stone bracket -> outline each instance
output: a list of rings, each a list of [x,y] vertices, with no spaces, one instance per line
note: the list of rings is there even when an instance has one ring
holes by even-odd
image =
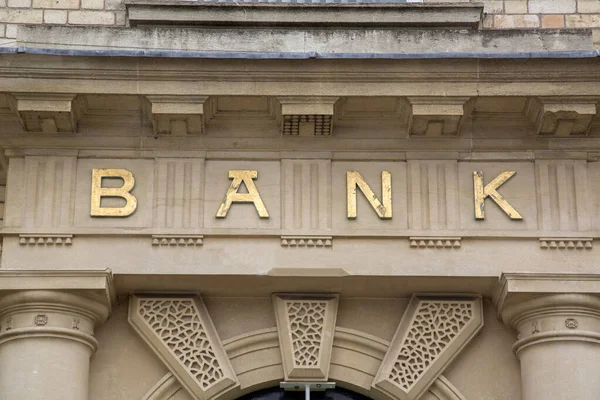
[[[419,295],[412,298],[374,380],[373,386],[392,397],[402,400],[412,400],[420,398],[436,380],[447,366],[479,331],[483,326],[482,303],[481,298],[470,296],[450,298]]]
[[[534,124],[536,135],[541,136],[569,137],[574,136],[586,136],[590,131],[592,120],[597,113],[597,101],[594,99],[565,98],[530,98],[525,109],[525,113],[529,120]]]
[[[284,136],[330,136],[333,129],[334,106],[339,97],[324,97],[318,96],[314,97],[290,96],[278,96],[277,99],[281,105],[282,122],[281,125],[281,134]]]
[[[199,400],[212,399],[239,385],[237,378],[206,308],[200,296],[134,296],[130,297],[129,322],[145,341],[157,354],[194,399]]]
[[[210,96],[187,96],[165,95],[145,96],[149,102],[149,112],[152,116],[152,120],[155,136],[165,135],[180,136],[199,134],[205,133],[205,105]]]
[[[408,124],[410,136],[426,137],[457,136],[465,113],[464,108],[465,103],[469,100],[469,97],[407,97],[408,100],[411,105]]]
[[[30,133],[75,133],[77,130],[77,124],[81,114],[79,102],[75,101],[76,94],[50,94],[32,93],[24,94],[18,93],[11,96],[11,107],[18,117],[24,130]]]
[[[330,363],[337,312],[339,295],[329,294],[325,295],[309,294],[275,294],[273,298],[278,329],[285,381],[328,381]]]

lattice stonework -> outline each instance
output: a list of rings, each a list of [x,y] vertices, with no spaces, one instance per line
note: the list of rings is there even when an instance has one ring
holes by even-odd
[[[481,298],[466,298],[450,299],[414,296],[405,313],[373,384],[374,387],[402,400],[410,400],[419,398],[443,371],[448,364],[475,335],[483,325]]]
[[[131,296],[129,320],[137,331],[163,360],[182,384],[196,399],[203,400],[213,398],[234,387],[238,384],[233,370],[206,309],[198,296],[180,297],[145,297]]]
[[[318,296],[304,295],[274,295],[274,301],[285,377],[288,381],[309,379],[314,380],[327,380],[336,319],[338,299],[337,295]]]

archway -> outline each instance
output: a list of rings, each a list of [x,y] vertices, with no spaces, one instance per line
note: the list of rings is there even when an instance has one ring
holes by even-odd
[[[278,387],[273,387],[250,393],[240,397],[236,400],[304,400],[305,393],[301,391],[285,391]],[[337,388],[324,391],[315,391],[311,392],[311,400],[371,400],[371,398],[361,394],[342,388]]]

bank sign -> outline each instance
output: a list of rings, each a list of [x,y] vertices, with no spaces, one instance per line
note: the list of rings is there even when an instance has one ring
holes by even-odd
[[[136,196],[132,194],[135,184],[135,178],[132,172],[126,169],[113,168],[109,169],[99,169],[93,168],[91,182],[91,200],[90,217],[107,217],[122,218],[130,216],[136,211],[138,204]],[[346,174],[346,215],[349,220],[358,218],[357,205],[358,190],[362,193],[379,219],[385,220],[393,218],[392,175],[388,170],[381,171],[380,196],[376,195],[371,186],[375,182],[367,182],[358,170],[348,170]],[[259,186],[257,182],[258,170],[228,170],[228,176],[231,182],[223,197],[223,201],[215,212],[215,218],[226,218],[231,208],[240,203],[249,203],[253,204],[259,218],[269,219],[269,212],[261,196]],[[516,171],[505,171],[492,178],[486,185],[484,181],[484,175],[482,171],[473,171],[473,207],[475,220],[485,220],[485,200],[489,199],[512,220],[523,220],[522,216],[499,191],[499,188],[515,175]],[[124,200],[124,205],[119,207],[102,206],[104,198],[118,198]],[[102,182],[106,179],[122,179],[122,185],[118,187],[105,187]]]

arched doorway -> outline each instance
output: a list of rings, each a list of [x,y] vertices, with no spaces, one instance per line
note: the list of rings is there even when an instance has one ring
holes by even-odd
[[[302,391],[284,391],[284,389],[274,387],[250,393],[240,397],[236,400],[304,400],[305,393]],[[329,389],[325,391],[312,391],[310,394],[312,400],[372,400],[371,398],[349,390],[341,388],[334,389]]]

